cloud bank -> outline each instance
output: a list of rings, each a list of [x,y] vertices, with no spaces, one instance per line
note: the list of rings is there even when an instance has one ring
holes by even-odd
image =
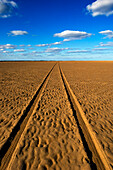
[[[97,0],[91,4],[89,4],[86,8],[91,14],[93,17],[100,15],[103,15],[108,16],[113,14],[113,0]]]
[[[0,0],[0,17],[2,18],[6,18],[10,17],[15,8],[17,8],[17,4],[13,1],[4,0]]]
[[[66,38],[62,41],[68,41],[81,39],[89,37],[93,34],[81,31],[76,31],[67,30],[63,31],[64,32],[54,34],[54,37],[57,37]]]

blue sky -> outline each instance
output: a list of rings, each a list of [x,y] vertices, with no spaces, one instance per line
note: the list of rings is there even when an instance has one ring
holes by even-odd
[[[0,60],[113,60],[113,0],[87,0],[83,1],[69,0],[31,0],[33,1],[25,0],[13,0],[15,1],[7,0],[0,0]]]

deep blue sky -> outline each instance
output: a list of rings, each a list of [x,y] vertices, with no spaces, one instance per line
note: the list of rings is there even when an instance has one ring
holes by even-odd
[[[31,0],[33,1],[25,0],[14,0],[17,6],[15,8],[11,3],[9,7],[10,0],[0,0],[1,4],[0,15],[0,60],[113,60],[113,32],[113,14],[108,14],[109,11],[113,12],[111,0],[108,0],[108,5],[103,13],[96,16],[92,16],[95,11],[89,12],[86,8],[89,4],[92,5],[97,0],[87,0],[83,1],[69,0]],[[66,30],[73,31],[79,31],[79,33],[85,32],[88,36],[81,38],[72,38],[65,42],[64,39],[67,39],[67,37],[55,36],[53,34],[65,32]],[[26,35],[15,35],[10,31],[18,31],[26,31]],[[50,44],[44,47],[36,47],[40,44]],[[2,7],[4,3],[8,7],[5,11]],[[99,4],[99,12],[104,7]],[[62,42],[58,45],[51,44],[57,42]],[[105,31],[104,33],[98,33],[102,31]],[[110,30],[107,32],[106,34],[106,30]],[[26,46],[30,44],[32,46]],[[23,44],[25,46],[19,46]],[[6,16],[4,19],[4,15]],[[6,44],[10,44],[9,46]]]

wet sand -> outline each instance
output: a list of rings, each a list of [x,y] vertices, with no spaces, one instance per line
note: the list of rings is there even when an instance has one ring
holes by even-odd
[[[58,66],[56,66],[53,72],[43,93],[40,101],[35,112],[31,117],[19,141],[14,154],[9,165],[8,169],[16,169],[20,170],[25,169],[33,169],[31,170],[38,169],[40,170],[45,169],[70,169],[75,170],[82,169],[80,170],[87,169],[87,170],[91,169],[88,161],[89,161],[83,145],[75,119],[63,85],[58,68]]]
[[[7,140],[12,130],[17,123],[19,119],[23,113],[24,108],[26,107],[37,89],[42,80],[47,73],[54,64],[53,62],[0,62],[0,149]]]
[[[83,110],[91,126],[104,150],[112,168],[113,168],[113,62],[61,62],[61,66],[68,81],[73,91],[82,107]]]

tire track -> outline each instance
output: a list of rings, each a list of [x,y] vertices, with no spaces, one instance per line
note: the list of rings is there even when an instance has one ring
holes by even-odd
[[[54,73],[51,72],[55,66],[55,64],[46,77],[28,106],[25,111],[24,114],[18,124],[15,128],[12,135],[8,141],[8,148],[6,143],[4,150],[0,151],[1,165],[0,169],[3,170],[10,167],[14,160],[19,160],[19,165],[14,163],[17,168],[22,169],[38,169],[39,166],[41,170],[42,169],[48,169],[62,167],[66,169],[65,166],[69,168],[73,165],[74,169],[80,166],[84,167],[84,164],[88,168],[90,167],[95,170],[98,169],[107,170],[111,169],[109,165],[105,155],[93,133],[89,126],[84,114],[76,100],[76,98],[73,94],[65,77],[60,67],[54,70],[59,70]],[[82,156],[80,149],[85,154],[82,154],[86,156]],[[70,113],[74,114],[75,119],[73,119],[73,115],[70,115]],[[51,79],[51,81],[49,80],[51,73],[52,73]],[[59,79],[57,84],[55,80]],[[16,147],[19,142],[19,146],[20,147]],[[25,156],[25,162],[23,158],[23,156]],[[22,140],[20,143],[20,137]],[[82,146],[82,141],[84,146]],[[14,151],[17,150],[17,152]],[[88,162],[88,164],[85,163]]]
[[[60,74],[58,64],[54,69],[46,86],[44,90],[40,100],[37,104],[36,110],[31,116],[23,133],[13,154],[10,162],[7,169],[10,170],[16,169],[19,170],[37,170],[35,169],[41,170],[46,169],[44,170],[63,169],[84,169],[91,170],[90,162],[84,149],[83,143],[80,136],[76,121],[74,118],[72,109],[65,90]]]
[[[92,169],[95,169],[97,166],[97,169],[104,170],[111,170],[111,168],[108,161],[106,156],[98,140],[97,139],[95,134],[94,134],[92,129],[87,120],[85,116],[85,114],[81,108],[81,107],[75,96],[70,87],[62,70],[59,64],[60,73],[62,78],[63,84],[64,82],[65,89],[67,93],[69,101],[70,101],[71,105],[75,118],[76,119],[79,130],[84,146],[85,149],[92,165]],[[96,164],[96,167],[93,166],[95,166],[94,163]]]
[[[52,72],[56,64],[55,64],[48,73],[43,80],[43,81],[39,87],[33,98],[30,102],[29,104],[23,112],[23,114],[18,122],[12,131],[8,139],[1,149],[0,152],[0,170],[5,170],[7,167],[14,151],[21,136],[25,128],[30,117],[34,112],[36,108],[36,105],[40,99],[43,91],[44,91],[44,87],[45,88],[50,76],[50,75]]]

